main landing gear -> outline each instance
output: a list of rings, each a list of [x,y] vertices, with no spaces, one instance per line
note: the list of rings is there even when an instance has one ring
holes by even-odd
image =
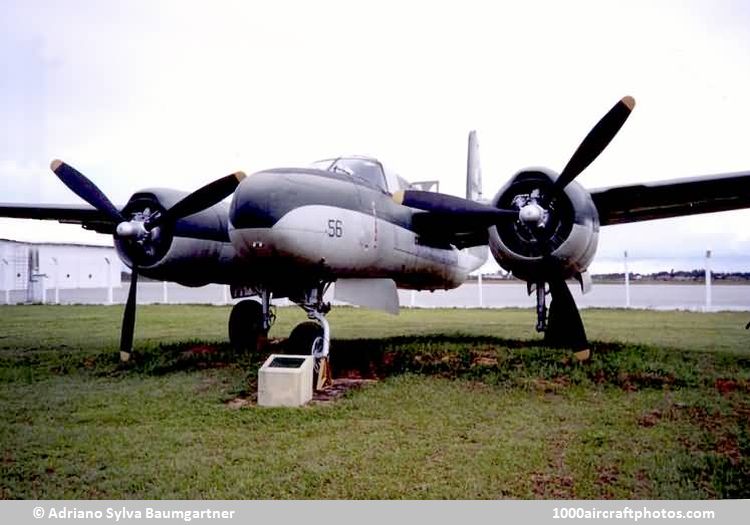
[[[261,302],[249,299],[242,300],[235,305],[230,314],[228,326],[230,344],[237,350],[254,352],[258,350],[266,343],[268,332],[275,321],[276,317],[270,303],[271,295],[269,291],[264,290],[259,293]]]

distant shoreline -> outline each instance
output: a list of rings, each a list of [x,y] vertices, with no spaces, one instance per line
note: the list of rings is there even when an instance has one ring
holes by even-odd
[[[648,285],[678,285],[705,286],[705,281],[660,280],[656,279],[631,279],[629,284],[633,286]],[[497,279],[484,277],[482,281],[483,285],[492,285],[499,284],[503,285],[510,284],[525,284],[525,281],[518,279]],[[711,280],[711,286],[750,286],[750,281],[746,280]],[[625,285],[624,277],[622,280],[606,279],[597,279],[595,276],[592,280],[593,284],[600,285],[600,284]],[[464,283],[478,283],[478,278],[470,278]],[[578,282],[573,279],[568,282]]]

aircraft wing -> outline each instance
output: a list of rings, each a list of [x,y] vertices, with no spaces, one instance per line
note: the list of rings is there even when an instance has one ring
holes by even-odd
[[[0,217],[48,220],[56,220],[61,223],[80,224],[86,229],[93,230],[101,233],[110,234],[114,232],[115,225],[102,213],[91,206],[85,204],[75,205],[47,204],[30,204],[0,203]]]
[[[750,207],[750,171],[680,179],[592,190],[591,195],[598,211],[601,225],[610,225],[696,214],[731,210]]]

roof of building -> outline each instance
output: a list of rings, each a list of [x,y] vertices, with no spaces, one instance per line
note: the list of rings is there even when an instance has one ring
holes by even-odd
[[[115,248],[112,246],[100,245],[64,242],[37,242],[21,241],[10,239],[4,238],[0,238],[0,242],[6,242],[24,245],[37,246],[49,246],[72,247],[97,248],[111,250]]]

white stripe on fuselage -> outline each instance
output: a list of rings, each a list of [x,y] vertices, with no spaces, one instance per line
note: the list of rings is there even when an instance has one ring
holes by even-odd
[[[256,228],[236,230],[230,227],[229,233],[233,244],[242,258],[278,257],[293,261],[303,267],[324,265],[338,277],[381,277],[394,279],[399,286],[427,289],[453,288],[463,283],[468,274],[486,262],[487,249],[443,249],[417,244],[417,237],[414,232],[366,213],[327,205],[308,205],[296,208],[287,213],[272,228]]]

